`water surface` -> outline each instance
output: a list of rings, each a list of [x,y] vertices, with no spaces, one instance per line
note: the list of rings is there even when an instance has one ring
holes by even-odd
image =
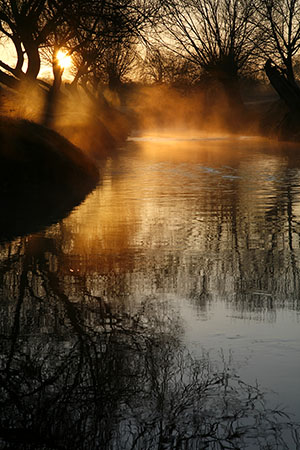
[[[1,358],[4,414],[1,426],[4,448],[14,448],[15,440],[26,448],[93,448],[130,449],[217,448],[239,442],[229,448],[266,448],[266,441],[274,448],[298,448],[291,437],[287,437],[287,447],[280,440],[285,434],[279,427],[276,436],[264,432],[271,424],[291,421],[274,413],[275,408],[290,414],[291,420],[300,423],[300,347],[299,316],[300,150],[297,146],[244,137],[237,138],[154,135],[131,138],[117,156],[102,164],[100,184],[69,217],[43,231],[1,245],[0,263],[1,291]],[[9,430],[19,430],[13,439]]]

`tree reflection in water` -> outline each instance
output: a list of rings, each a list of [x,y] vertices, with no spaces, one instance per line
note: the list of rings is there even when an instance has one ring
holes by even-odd
[[[191,449],[290,448],[291,439],[297,444],[297,428],[282,411],[269,409],[260,388],[248,385],[238,378],[230,361],[223,359],[222,364],[214,364],[207,353],[198,361],[188,353],[180,341],[180,321],[165,304],[157,304],[155,297],[128,312],[122,305],[107,302],[100,296],[94,295],[88,287],[88,278],[83,275],[70,284],[61,283],[67,275],[59,269],[62,255],[57,243],[45,234],[20,239],[5,247],[1,254],[1,283],[3,295],[1,318],[1,409],[0,442],[3,449],[155,449]]]

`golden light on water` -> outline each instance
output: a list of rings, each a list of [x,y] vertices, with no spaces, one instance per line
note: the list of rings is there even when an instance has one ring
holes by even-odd
[[[263,210],[266,193],[270,194],[268,206],[273,205],[274,181],[280,177],[278,171],[280,166],[276,159],[263,154],[257,156],[253,165],[247,160],[240,159],[239,148],[250,149],[259,143],[255,141],[225,139],[205,140],[182,140],[174,137],[168,140],[147,138],[142,138],[136,142],[140,152],[141,162],[145,163],[149,170],[142,170],[139,164],[130,168],[123,178],[119,176],[115,178],[113,174],[118,171],[118,165],[110,161],[102,169],[102,183],[79,208],[75,209],[65,221],[67,229],[78,230],[73,235],[71,254],[88,255],[89,267],[92,267],[99,255],[125,255],[129,248],[132,253],[147,249],[156,250],[169,247],[182,248],[183,243],[193,250],[205,251],[207,244],[205,233],[209,227],[212,234],[212,223],[216,223],[219,211],[219,204],[223,205],[222,220],[230,219],[233,207],[231,201],[237,202],[244,217],[251,217]],[[194,218],[190,218],[187,206],[194,212]],[[232,198],[232,190],[236,190],[236,195]],[[166,202],[167,198],[172,199],[170,205]]]
[[[56,58],[60,67],[63,69],[69,68],[70,67],[72,63],[72,59],[70,55],[65,51],[63,50],[59,50],[56,55]]]

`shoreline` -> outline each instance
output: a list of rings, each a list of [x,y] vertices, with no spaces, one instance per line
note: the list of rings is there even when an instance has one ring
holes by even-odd
[[[65,216],[75,206],[83,201],[87,194],[93,190],[99,180],[99,170],[95,163],[78,148],[54,131],[32,122],[0,116],[0,137],[2,144],[0,150],[0,209],[6,213],[1,215],[0,224],[0,239],[9,239],[14,236],[22,235],[39,229]]]

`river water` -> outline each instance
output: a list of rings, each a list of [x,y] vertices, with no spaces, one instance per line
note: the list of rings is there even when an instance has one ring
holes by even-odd
[[[0,444],[3,448],[144,449],[300,448],[297,442],[297,426],[300,422],[300,286],[300,146],[247,137],[185,136],[158,133],[130,138],[117,155],[100,164],[101,179],[96,189],[64,219],[37,233],[0,244],[1,310],[1,409]]]

